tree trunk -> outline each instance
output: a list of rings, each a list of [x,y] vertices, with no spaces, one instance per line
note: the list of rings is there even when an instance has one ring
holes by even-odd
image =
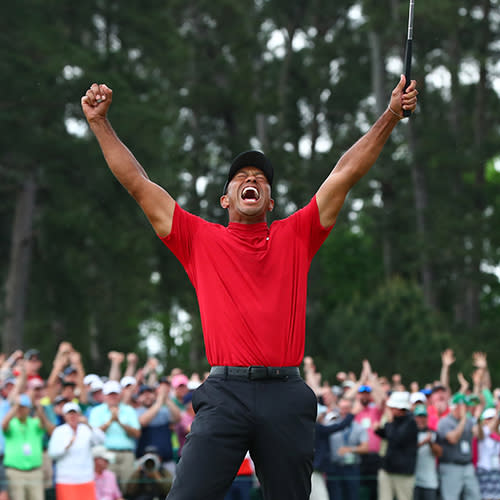
[[[387,104],[387,99],[384,88],[384,77],[385,73],[384,64],[381,47],[380,37],[377,32],[370,31],[369,36],[371,52],[371,75],[373,91],[376,101],[376,112],[379,117],[382,114]],[[382,248],[384,271],[385,278],[388,279],[391,277],[393,269],[392,260],[392,255],[393,251],[390,236],[386,228],[382,227]],[[382,194],[385,207],[388,207],[392,202],[390,193],[392,188],[384,182],[382,188]]]
[[[12,240],[9,266],[6,284],[5,309],[5,321],[2,336],[2,351],[9,353],[19,348],[23,348],[23,333],[30,266],[32,254],[33,230],[33,223],[35,207],[36,187],[34,176],[30,175],[25,181],[18,195],[12,231]]]
[[[414,129],[410,120],[408,128],[408,140],[410,156],[410,165],[414,196],[416,225],[417,237],[420,244],[421,252],[419,262],[420,274],[424,296],[426,303],[429,307],[436,308],[435,296],[433,287],[434,279],[433,273],[427,249],[427,243],[428,234],[425,214],[427,209],[428,199],[423,167],[418,165],[416,152],[418,149]]]

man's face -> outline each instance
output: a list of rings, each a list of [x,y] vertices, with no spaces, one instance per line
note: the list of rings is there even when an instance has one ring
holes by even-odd
[[[26,369],[27,373],[31,374],[34,373],[38,373],[42,365],[42,361],[39,359],[37,355],[32,355],[26,362]]]
[[[155,401],[156,397],[155,393],[152,391],[147,390],[142,393],[139,397],[139,403],[143,406],[147,408],[151,407]]]
[[[445,412],[448,406],[448,395],[446,391],[444,390],[438,390],[434,392],[433,392],[431,396],[432,405],[436,408],[439,414],[441,414]]]
[[[106,404],[110,407],[115,407],[119,405],[121,398],[121,394],[113,392],[109,394],[104,397]]]
[[[371,393],[369,392],[360,392],[358,396],[360,403],[364,406],[368,406],[371,401]]]
[[[92,391],[92,397],[96,402],[101,403],[104,401],[104,397],[103,392],[102,390]]]
[[[265,218],[266,213],[274,208],[274,202],[271,198],[271,188],[267,179],[263,172],[259,168],[249,166],[243,168],[238,171],[229,183],[227,193],[221,197],[221,206],[229,211],[230,221],[246,221],[248,217],[254,217],[260,219]]]
[[[29,415],[30,415],[31,409],[30,407],[24,406],[19,406],[18,410],[17,411],[17,417],[22,421],[26,420]]]
[[[415,419],[417,426],[419,429],[423,429],[427,428],[427,421],[428,417],[424,415],[420,415],[422,416],[415,416]]]
[[[179,399],[181,402],[184,397],[189,391],[189,390],[185,384],[180,384],[175,390],[175,394],[178,400]]]
[[[342,398],[339,402],[339,412],[341,417],[344,417],[351,411],[352,405],[350,401],[343,399]]]

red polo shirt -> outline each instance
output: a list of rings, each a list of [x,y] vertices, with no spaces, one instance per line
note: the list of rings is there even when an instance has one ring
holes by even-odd
[[[161,239],[176,256],[184,267],[196,291],[199,305],[207,358],[210,365],[247,366],[254,365],[277,366],[299,366],[304,355],[307,278],[311,260],[332,229],[321,226],[316,200],[314,196],[309,204],[286,219],[273,222],[269,228],[266,223],[250,224],[230,223],[227,227],[217,224],[210,223],[185,211],[176,204],[171,234]]]

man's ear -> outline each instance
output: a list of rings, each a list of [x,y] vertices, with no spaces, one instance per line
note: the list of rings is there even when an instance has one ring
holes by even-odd
[[[220,204],[223,209],[227,209],[229,207],[229,203],[228,196],[226,195],[222,195],[220,198]]]
[[[274,203],[274,199],[270,199],[269,202],[269,211],[272,211],[274,207],[275,201]]]

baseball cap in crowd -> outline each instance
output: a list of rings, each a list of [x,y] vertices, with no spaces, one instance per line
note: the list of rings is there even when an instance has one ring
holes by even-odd
[[[273,182],[274,170],[268,158],[260,151],[254,150],[250,150],[239,154],[233,160],[229,170],[227,180],[223,189],[223,194],[227,194],[227,189],[230,182],[235,175],[241,168],[248,167],[255,167],[261,170],[266,177],[271,187]]]
[[[458,392],[454,394],[451,399],[451,405],[466,404],[467,404],[467,399],[465,395],[462,393]]]
[[[387,401],[386,405],[391,408],[409,410],[410,408],[410,394],[406,391],[393,391]]]
[[[426,407],[423,405],[417,405],[414,410],[413,413],[415,417],[422,416],[426,416],[428,415]]]
[[[54,398],[53,404],[56,405],[63,403],[66,403],[68,401],[64,396],[60,395],[59,395]]]
[[[342,383],[342,387],[345,389],[348,388],[352,388],[355,384],[355,382],[351,380],[347,380]]]
[[[412,405],[417,403],[418,402],[425,404],[427,401],[427,397],[420,391],[419,391],[412,393],[410,396],[410,402]]]
[[[10,384],[13,385],[15,385],[16,382],[16,378],[14,377],[8,377],[2,382],[1,387],[3,388]]]
[[[139,390],[138,393],[140,395],[144,393],[145,392],[154,392],[154,388],[148,385],[142,385]]]
[[[37,377],[35,377],[28,380],[27,385],[28,389],[34,389],[41,388],[45,386],[45,384],[43,380]]]
[[[342,396],[343,392],[343,390],[340,386],[336,385],[332,385],[334,386],[331,386],[331,390],[333,394],[337,396],[337,397]]]
[[[478,395],[474,394],[469,394],[471,395],[466,395],[465,398],[467,406],[475,406],[480,404],[480,399]]]
[[[372,388],[370,386],[366,385],[361,385],[358,389],[358,393],[370,393],[372,392]]]
[[[108,395],[113,393],[120,394],[122,389],[122,388],[119,382],[114,380],[109,380],[104,384],[103,389],[103,393],[104,395]]]
[[[131,385],[136,385],[137,383],[136,379],[132,376],[125,376],[120,380],[120,384],[122,387],[123,388],[127,387]]]
[[[188,384],[187,385],[188,389],[192,391],[198,388],[201,384],[201,382],[196,380],[189,380]]]
[[[104,459],[110,463],[114,463],[115,458],[115,454],[107,449],[104,445],[99,445],[92,448],[92,454],[93,458],[100,458]]]
[[[32,403],[30,397],[26,394],[21,394],[19,397],[19,405],[23,407],[31,408],[32,407]]]
[[[86,375],[83,380],[84,385],[91,385],[94,381],[99,380],[100,382],[100,377],[96,374],[91,373],[91,374]]]
[[[63,373],[65,376],[70,374],[78,372],[77,371],[77,370],[74,366],[70,365],[64,369]]]
[[[98,391],[103,390],[104,384],[99,378],[97,379],[92,381],[92,382],[90,385],[90,392],[93,393],[97,392]]]
[[[440,384],[438,384],[432,387],[432,393],[434,393],[440,391],[445,391],[447,390],[446,387]]]
[[[488,408],[484,410],[481,415],[480,420],[483,420],[493,418],[496,416],[496,412],[495,408]]]
[[[65,414],[66,414],[73,411],[77,413],[81,413],[81,409],[79,405],[77,403],[73,402],[68,402],[66,403],[65,403],[62,409],[62,413]]]
[[[175,375],[172,379],[172,387],[175,389],[181,386],[182,385],[188,385],[189,381],[188,377],[184,374],[177,374],[179,375]]]
[[[25,352],[24,357],[25,360],[30,360],[34,358],[37,359],[39,359],[40,353],[37,349],[29,349],[29,350]]]

